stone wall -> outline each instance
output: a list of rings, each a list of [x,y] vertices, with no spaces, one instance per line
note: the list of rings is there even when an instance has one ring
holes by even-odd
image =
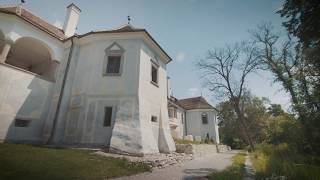
[[[193,154],[194,157],[202,157],[213,153],[217,153],[217,150],[216,145],[212,144],[198,144],[200,145],[192,144],[176,144],[176,151],[179,153]],[[221,152],[225,152],[230,150],[232,149],[228,146],[224,145],[218,145],[219,150],[220,154]]]

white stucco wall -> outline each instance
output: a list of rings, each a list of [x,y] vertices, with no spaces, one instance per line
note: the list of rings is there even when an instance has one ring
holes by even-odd
[[[0,121],[0,139],[16,141],[40,142],[42,134],[44,122],[46,121],[51,101],[54,83],[43,79],[41,77],[12,66],[5,64],[0,64]],[[0,30],[4,35],[6,40],[1,43],[6,43],[14,47],[15,42],[21,38],[26,37],[35,39],[41,42],[49,50],[52,60],[55,60],[59,62],[63,60],[64,54],[64,43],[51,36],[37,28],[31,25],[27,22],[13,15],[9,15],[0,13]],[[14,127],[14,118],[30,119],[31,122],[28,127]]]
[[[45,32],[31,25],[27,22],[13,15],[9,15],[1,13],[0,14],[0,29],[4,34],[7,40],[11,41],[13,43],[19,39],[20,38],[25,37],[29,37],[34,38],[43,42],[50,50],[52,57],[53,60],[57,60],[59,63],[64,57],[64,43],[53,37],[49,35]]]
[[[176,127],[171,127],[171,133],[173,137],[179,139],[183,139],[183,138],[185,135],[185,119],[186,121],[185,115],[185,111],[181,108],[178,107],[177,110],[177,118],[175,118],[173,117],[168,119],[173,122],[178,126]],[[182,119],[182,118],[184,118],[183,122]]]
[[[206,137],[207,133],[209,134],[209,138],[211,138],[215,140],[215,141],[219,143],[219,138],[218,127],[216,119],[217,114],[215,110],[211,109],[198,109],[194,110],[188,110],[186,111],[187,131],[186,129],[187,135],[200,136],[203,141]],[[208,124],[202,124],[202,118],[201,120],[202,114],[203,112],[207,113],[208,117]]]
[[[169,124],[169,120],[167,106],[167,81],[166,64],[141,40],[140,60],[139,91],[140,113],[141,121],[143,128],[143,137],[142,141],[146,148],[149,153],[152,153],[160,151],[164,152],[175,151],[175,146],[172,137],[170,133]],[[157,86],[151,83],[151,71],[152,63],[151,59],[159,65],[158,70],[158,84]],[[151,122],[151,116],[157,116],[157,122]]]
[[[141,32],[136,34],[125,33],[121,34],[96,34],[74,39],[74,49],[72,55],[69,72],[66,81],[54,135],[53,142],[66,144],[107,146],[113,149],[136,154],[140,154],[175,151],[175,147],[170,132],[168,122],[167,101],[166,64],[159,57],[164,57],[164,53],[158,55],[154,52],[155,46],[147,37]],[[17,40],[22,37],[30,37],[40,40],[48,47],[53,59],[61,63],[57,69],[56,82],[45,81],[25,72],[6,70],[0,70],[5,75],[0,77],[1,90],[7,90],[18,85],[19,90],[10,92],[19,102],[13,108],[16,112],[22,104],[29,104],[28,100],[29,84],[36,83],[38,87],[33,92],[30,108],[36,105],[42,107],[33,107],[32,112],[26,111],[25,116],[38,114],[34,118],[41,119],[41,123],[31,125],[33,131],[25,132],[23,140],[41,139],[44,143],[50,135],[56,111],[57,104],[71,46],[71,40],[62,42],[15,16],[0,14],[0,29],[6,37],[7,41],[13,44]],[[103,76],[103,69],[105,58],[105,49],[116,41],[124,50],[124,56],[121,76]],[[150,58],[158,57],[159,68],[159,88],[150,83],[151,79],[151,65]],[[105,105],[114,107],[111,127],[103,127],[104,111]],[[17,112],[8,117],[3,118],[0,137],[5,137],[8,128]],[[3,100],[11,96],[1,91],[0,98],[1,108],[6,107],[12,103]],[[151,114],[159,118],[156,123],[151,123]],[[15,136],[22,137],[22,134],[16,133]],[[12,82],[18,84],[13,87]],[[0,67],[6,69],[8,67]]]
[[[37,143],[41,141],[41,137],[42,127],[47,115],[48,107],[49,106],[48,99],[50,99],[51,91],[53,84],[54,83],[41,79],[33,74],[27,73],[7,65],[0,64],[0,140],[21,141],[33,142]],[[16,118],[20,118],[30,120],[28,127],[15,127],[14,123]]]

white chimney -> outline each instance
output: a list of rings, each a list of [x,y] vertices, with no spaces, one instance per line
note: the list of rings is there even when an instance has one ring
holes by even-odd
[[[80,8],[75,5],[76,4],[71,3],[68,7],[67,5],[67,11],[63,27],[64,34],[68,37],[72,36],[74,35],[76,30],[79,17],[81,11]]]

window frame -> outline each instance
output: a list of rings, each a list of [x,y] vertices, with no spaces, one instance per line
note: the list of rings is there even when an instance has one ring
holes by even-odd
[[[112,125],[113,115],[114,111],[114,107],[112,106],[104,106],[104,110],[103,108],[104,112],[103,121],[103,127],[111,127]],[[110,119],[110,123],[105,123],[107,122],[106,119],[106,114],[107,116],[106,110],[107,108],[111,108]]]
[[[103,76],[121,76],[123,71],[124,57],[124,53],[125,51],[118,43],[114,42],[109,47],[105,49],[105,54],[103,64]],[[109,73],[107,72],[108,68],[107,67],[109,63],[109,57],[113,57],[111,56],[119,56],[120,58],[119,72],[117,73]],[[119,48],[119,50],[113,50],[111,49],[115,46]]]
[[[201,115],[202,124],[208,124],[208,114],[205,112],[204,111]],[[204,122],[204,118],[205,116],[205,120]]]
[[[150,59],[151,63],[151,71],[150,76],[151,74],[151,81],[150,79],[151,84],[156,85],[154,86],[159,87],[159,65],[152,59]],[[156,71],[156,82],[153,81],[153,67]]]

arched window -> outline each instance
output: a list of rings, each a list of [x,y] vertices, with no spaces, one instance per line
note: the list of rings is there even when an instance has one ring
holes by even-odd
[[[103,68],[103,75],[106,76],[120,76],[122,73],[123,59],[124,50],[119,44],[115,43],[114,43],[111,45],[106,49],[105,50],[105,56]]]
[[[207,113],[202,113],[201,117],[202,121],[202,124],[208,124],[208,117]]]

